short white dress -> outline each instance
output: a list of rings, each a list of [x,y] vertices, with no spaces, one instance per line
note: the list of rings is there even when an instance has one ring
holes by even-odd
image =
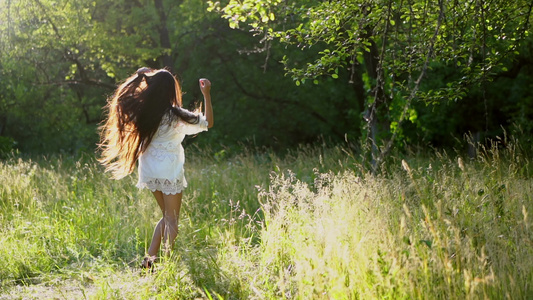
[[[168,195],[180,193],[183,189],[187,187],[187,182],[184,175],[184,167],[185,157],[183,147],[181,143],[186,135],[193,135],[208,130],[208,123],[205,116],[200,114],[198,124],[190,124],[181,120],[175,120],[168,122],[164,118],[147,149],[140,155],[138,169],[139,173],[138,188],[147,188],[153,191],[158,190]]]

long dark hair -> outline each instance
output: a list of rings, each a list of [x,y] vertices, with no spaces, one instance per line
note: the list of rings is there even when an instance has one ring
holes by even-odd
[[[170,121],[177,118],[192,124],[198,123],[199,115],[182,108],[181,88],[175,77],[166,69],[156,70],[141,67],[136,73],[125,80],[117,89],[104,108],[108,113],[106,121],[100,128],[101,143],[99,144],[102,154],[99,160],[106,167],[106,171],[111,171],[114,178],[119,179],[131,173],[138,158],[147,148],[164,118]]]

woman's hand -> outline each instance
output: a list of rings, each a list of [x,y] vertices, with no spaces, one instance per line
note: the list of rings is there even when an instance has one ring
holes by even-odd
[[[199,79],[199,83],[202,94],[205,96],[210,93],[211,83],[208,79],[204,78],[200,78],[202,79]]]
[[[204,97],[205,105],[205,115],[208,122],[208,128],[214,127],[213,126],[214,122],[213,113],[211,102],[211,98],[210,93],[211,83],[208,79],[202,78],[200,80],[199,78],[199,83],[201,91]]]

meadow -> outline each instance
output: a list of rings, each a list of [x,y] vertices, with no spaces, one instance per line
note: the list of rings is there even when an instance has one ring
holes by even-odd
[[[234,154],[214,153],[188,146],[186,169],[189,186],[185,191],[180,220],[180,230],[172,256],[161,258],[153,273],[140,270],[139,266],[150,241],[154,224],[160,219],[160,213],[151,193],[136,189],[136,173],[119,181],[112,181],[91,155],[76,157],[60,156],[32,158],[11,157],[0,162],[0,299],[346,299],[531,299],[533,295],[533,218],[531,149],[523,149],[518,142],[505,138],[484,146],[478,145],[476,157],[470,158],[460,152],[424,151],[392,155],[379,174],[370,173],[361,166],[359,158],[350,154],[342,146],[330,147],[322,144],[297,148],[282,157],[268,150],[246,150]]]

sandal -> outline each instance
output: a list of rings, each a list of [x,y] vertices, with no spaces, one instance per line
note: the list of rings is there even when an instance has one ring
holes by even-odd
[[[153,273],[154,269],[154,265],[156,258],[156,256],[146,256],[140,266],[143,269],[150,269]]]

